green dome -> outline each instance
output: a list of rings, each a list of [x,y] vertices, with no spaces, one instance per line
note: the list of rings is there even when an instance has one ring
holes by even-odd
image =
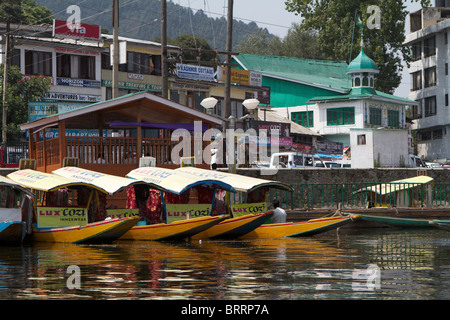
[[[365,72],[378,73],[379,71],[377,64],[370,58],[364,53],[363,49],[361,49],[361,51],[359,55],[349,64],[347,71],[347,73],[356,73]]]

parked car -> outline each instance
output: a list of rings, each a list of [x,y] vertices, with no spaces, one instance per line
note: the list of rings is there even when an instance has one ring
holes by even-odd
[[[283,152],[279,153],[275,153],[271,155],[270,168],[288,168],[309,167],[325,167],[324,163],[319,156],[310,154],[306,154],[295,152]]]
[[[324,163],[325,167],[330,168],[350,168],[351,166],[351,160],[337,160],[333,161],[325,161]]]

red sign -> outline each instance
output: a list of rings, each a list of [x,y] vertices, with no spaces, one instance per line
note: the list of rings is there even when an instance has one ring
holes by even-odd
[[[100,40],[101,34],[101,30],[99,25],[93,25],[81,23],[77,24],[71,24],[69,29],[66,21],[60,20],[53,20],[53,36],[56,37],[66,38],[83,39],[87,39]]]

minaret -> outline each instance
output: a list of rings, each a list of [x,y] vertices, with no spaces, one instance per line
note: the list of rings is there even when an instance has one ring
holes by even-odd
[[[379,69],[375,62],[366,55],[363,49],[364,45],[363,36],[363,27],[362,23],[359,25],[361,29],[361,50],[359,55],[352,61],[350,63],[348,67],[347,74],[351,74],[352,78],[352,91],[356,90],[355,89],[365,93],[375,93],[374,84],[375,78],[375,74],[379,73]]]

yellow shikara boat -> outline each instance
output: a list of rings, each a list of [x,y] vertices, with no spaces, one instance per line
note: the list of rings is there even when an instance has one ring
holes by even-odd
[[[137,217],[113,219],[89,223],[84,226],[80,226],[56,228],[40,228],[42,229],[33,228],[33,241],[42,242],[63,242],[80,244],[81,243],[109,243],[119,238],[131,228],[135,226],[138,221]]]
[[[138,225],[132,228],[119,239],[122,240],[180,240],[193,237],[214,227],[225,220],[225,216],[221,215],[217,216],[206,215],[202,216],[183,218],[180,220],[167,221],[167,209],[166,211],[166,223],[162,223],[145,225]],[[212,178],[199,177],[169,169],[156,167],[143,167],[131,171],[127,175],[128,178],[146,182],[151,188],[179,195],[191,188],[197,186],[207,186],[211,188],[218,188],[232,192],[236,192],[230,185]],[[185,208],[195,207],[195,204],[184,204]],[[166,210],[166,204],[163,205]]]
[[[250,214],[238,217],[230,218],[226,219],[218,224],[202,232],[192,236],[192,239],[234,239],[244,235],[259,227],[260,226],[272,217],[273,213],[272,211],[263,213],[255,214]]]
[[[86,243],[105,243],[114,241],[121,236],[131,228],[137,224],[138,218],[133,217],[116,219],[107,219],[100,221],[88,223],[88,208],[93,197],[94,190],[105,192],[94,185],[69,178],[53,174],[40,172],[29,169],[25,169],[12,172],[6,177],[25,187],[35,190],[41,191],[45,193],[64,188],[71,189],[76,189],[87,188],[91,190],[91,194],[86,208],[74,207],[39,206],[35,203],[37,226],[33,226],[32,235],[33,241],[57,242]],[[130,183],[138,183],[135,181],[130,181]]]
[[[340,216],[320,218],[301,222],[275,223],[262,225],[250,232],[240,237],[240,239],[262,239],[277,238],[290,237],[311,236],[331,230],[344,225],[353,221],[359,220],[362,216],[358,215],[351,215],[349,216]]]
[[[180,240],[194,236],[211,228],[226,219],[224,216],[206,216],[191,219],[175,221],[169,224],[165,223],[154,224],[138,226],[135,226],[118,239],[120,240],[174,240]]]

